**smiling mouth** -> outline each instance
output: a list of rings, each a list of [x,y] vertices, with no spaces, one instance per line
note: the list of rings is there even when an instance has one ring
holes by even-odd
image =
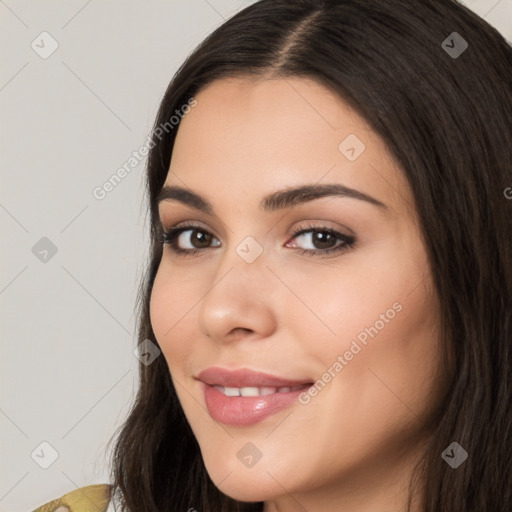
[[[214,366],[201,371],[195,378],[211,386],[218,386],[228,390],[226,394],[230,392],[229,390],[241,390],[242,394],[237,396],[255,396],[256,390],[258,390],[258,395],[272,394],[286,388],[298,388],[300,386],[310,385],[313,383],[310,378],[296,379],[270,374],[265,372],[257,371],[245,368],[233,369]],[[243,395],[245,392],[253,394]]]
[[[294,406],[298,401],[300,395],[310,387],[313,383],[299,384],[291,386],[262,386],[228,387],[200,382],[206,406],[211,417],[218,422],[228,425],[240,427],[249,427],[258,423],[286,408]]]
[[[297,391],[302,389],[306,390],[314,383],[308,383],[306,384],[301,384],[293,386],[274,387],[270,386],[258,387],[228,387],[217,385],[211,385],[216,389],[228,397],[247,397],[264,396],[279,393],[287,393]]]

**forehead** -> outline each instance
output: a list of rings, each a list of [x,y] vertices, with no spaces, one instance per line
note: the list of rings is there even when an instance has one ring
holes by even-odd
[[[285,78],[266,80],[250,78],[228,78],[215,81],[196,95],[197,106],[184,116],[178,130],[166,184],[185,185],[206,195],[232,193],[235,188],[246,194],[262,196],[272,190],[307,183],[335,182],[360,190],[376,197],[395,210],[410,207],[412,200],[405,178],[389,153],[385,144],[364,119],[353,110],[336,94],[315,81],[301,78]]]

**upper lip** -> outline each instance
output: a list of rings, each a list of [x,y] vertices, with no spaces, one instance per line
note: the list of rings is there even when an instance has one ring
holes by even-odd
[[[209,367],[198,374],[197,379],[209,385],[218,385],[226,387],[290,387],[302,384],[310,384],[313,382],[309,379],[300,379],[294,380],[283,378],[263,372],[254,371],[246,368],[231,370],[219,367]]]

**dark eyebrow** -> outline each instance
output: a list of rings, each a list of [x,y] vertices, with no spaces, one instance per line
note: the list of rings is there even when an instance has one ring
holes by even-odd
[[[382,202],[364,193],[340,184],[315,184],[280,190],[272,193],[264,197],[258,207],[265,212],[271,212],[289,207],[293,207],[306,202],[319,198],[331,196],[347,197],[365,201],[376,206],[385,211],[389,211],[389,208]],[[213,208],[210,202],[196,193],[189,189],[177,186],[172,186],[164,185],[156,199],[157,208],[162,201],[176,201],[190,206],[207,214],[213,215]]]

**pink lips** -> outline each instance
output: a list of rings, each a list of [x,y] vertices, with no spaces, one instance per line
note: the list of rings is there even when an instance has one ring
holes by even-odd
[[[282,378],[269,374],[261,372],[257,372],[247,369],[229,370],[219,367],[211,367],[199,373],[197,378],[203,382],[210,385],[218,385],[226,387],[261,387],[265,386],[274,387],[291,387],[303,384],[312,384],[311,379],[292,380]]]
[[[229,370],[218,367],[212,367],[202,371],[196,378],[201,381],[201,387],[203,391],[207,408],[211,417],[221,423],[238,426],[248,426],[259,422],[271,415],[296,402],[299,395],[312,384],[310,379],[291,380],[260,372],[256,372],[247,369]],[[238,388],[247,387],[269,387],[278,388],[300,386],[300,389],[257,396],[227,396],[214,386]]]

